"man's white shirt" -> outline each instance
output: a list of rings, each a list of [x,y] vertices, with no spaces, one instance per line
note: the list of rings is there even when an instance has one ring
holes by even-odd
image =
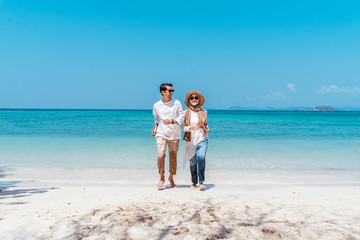
[[[161,100],[155,103],[153,107],[153,113],[155,121],[158,125],[156,137],[162,137],[168,140],[177,140],[181,139],[181,133],[180,126],[184,121],[184,112],[181,103],[177,100],[173,99],[166,103]],[[163,121],[165,119],[172,119],[176,120],[179,124],[164,124]]]

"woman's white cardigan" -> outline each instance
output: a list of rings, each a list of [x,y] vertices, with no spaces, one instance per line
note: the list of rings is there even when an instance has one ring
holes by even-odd
[[[197,112],[191,110],[191,113],[190,126],[183,126],[182,128],[184,132],[191,132],[191,141],[185,141],[184,145],[183,158],[184,162],[183,165],[183,168],[187,162],[188,161],[193,157],[195,156],[196,152],[196,148],[198,144],[208,138],[208,136],[202,128],[200,128],[196,130],[191,130],[188,128],[192,125],[197,125],[198,123],[198,116]],[[206,116],[207,118],[207,112],[208,111],[204,110]]]

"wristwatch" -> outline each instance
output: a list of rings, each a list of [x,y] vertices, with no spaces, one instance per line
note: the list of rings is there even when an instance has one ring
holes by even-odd
[[[172,124],[176,123],[175,122],[174,119],[170,119],[172,120]]]

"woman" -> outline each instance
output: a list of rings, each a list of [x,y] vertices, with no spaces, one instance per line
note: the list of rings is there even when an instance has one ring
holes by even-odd
[[[185,142],[184,147],[184,164],[188,161],[190,161],[190,168],[192,184],[190,188],[195,189],[198,182],[200,186],[200,190],[206,189],[203,183],[205,180],[205,158],[207,150],[208,144],[208,136],[207,134],[209,131],[207,119],[207,111],[201,108],[205,101],[204,96],[198,91],[191,91],[186,94],[184,103],[188,108],[185,112],[185,118],[183,126],[183,130],[185,131],[184,138]]]

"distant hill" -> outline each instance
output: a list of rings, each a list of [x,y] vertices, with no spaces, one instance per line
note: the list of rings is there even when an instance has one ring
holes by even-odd
[[[228,110],[260,110],[259,108],[255,107],[243,107],[237,106],[233,106],[227,109]]]
[[[265,107],[259,108],[261,107],[247,107],[233,106],[225,110],[256,110],[263,111],[270,110],[289,111],[313,111],[313,107],[294,107],[282,108],[270,107],[272,106]]]
[[[315,111],[338,111],[338,110],[330,106],[317,106],[312,110]]]
[[[260,110],[258,111],[263,110],[285,110],[283,109],[272,107],[247,107],[233,106],[225,110]]]
[[[280,108],[270,107],[265,107],[261,108],[257,107],[247,107],[233,106],[225,110],[259,110],[261,111],[268,110],[291,111],[359,111],[360,109],[355,107],[345,107],[335,108],[330,106],[326,106],[306,107],[301,106],[297,107]]]
[[[311,111],[314,109],[311,107],[290,107],[292,108],[287,108],[284,110],[293,111]]]

